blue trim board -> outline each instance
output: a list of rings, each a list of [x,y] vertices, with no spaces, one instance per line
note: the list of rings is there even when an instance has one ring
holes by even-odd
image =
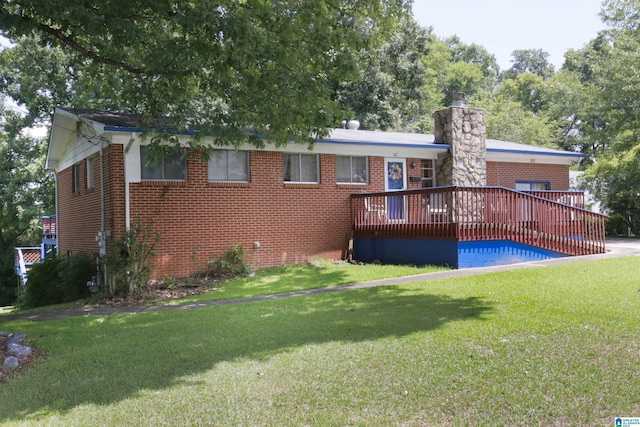
[[[349,141],[333,139],[320,139],[315,141],[318,143],[329,143],[333,144],[354,145],[379,146],[384,147],[399,147],[414,148],[435,149],[445,151],[449,149],[451,145],[445,144],[423,143],[413,143],[415,144],[407,143],[379,142],[371,141]]]
[[[387,239],[357,238],[354,241],[354,259],[364,262],[380,262],[386,264],[441,265],[457,268],[468,268],[501,265],[563,257],[567,255],[506,240],[498,240],[463,242],[452,240]]]
[[[552,152],[545,151],[529,150],[508,149],[492,148],[487,148],[487,152],[505,153],[514,154],[539,155],[555,156],[574,157],[581,158],[585,158],[588,156],[586,154],[571,152],[552,151]]]

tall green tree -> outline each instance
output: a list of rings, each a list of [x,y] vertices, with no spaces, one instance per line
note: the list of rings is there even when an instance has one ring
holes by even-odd
[[[74,53],[57,46],[46,45],[39,35],[19,37],[13,45],[0,51],[0,91],[27,111],[23,119],[24,126],[47,124],[56,106],[64,106],[74,108],[85,108],[121,110],[136,110],[142,106],[134,103],[126,85],[123,71],[81,61]]]
[[[637,236],[640,231],[640,183],[637,179],[640,163],[639,149],[640,145],[640,77],[635,71],[640,60],[640,0],[608,0],[603,3],[602,17],[608,29],[580,52],[573,52],[567,65],[581,74],[584,84],[591,92],[595,101],[591,113],[595,120],[589,127],[583,128],[584,134],[598,148],[593,151],[593,163],[586,172],[587,183],[613,217],[625,225],[624,229],[629,230]]]
[[[343,118],[343,110],[333,96],[333,82],[350,80],[357,76],[356,52],[373,47],[384,33],[409,11],[410,2],[406,0],[339,0],[331,2],[229,0],[213,5],[209,1],[127,0],[46,2],[41,0],[1,0],[0,5],[0,31],[13,41],[24,35],[39,34],[46,45],[59,46],[75,53],[77,64],[92,65],[85,69],[96,78],[100,77],[92,67],[118,70],[130,103],[137,106],[137,112],[151,116],[170,114],[178,127],[189,127],[216,134],[222,139],[232,140],[244,135],[249,128],[265,137],[284,142],[294,138],[308,143],[314,134],[324,135],[327,128]],[[375,27],[377,32],[366,31]]]
[[[55,213],[53,176],[44,169],[47,146],[45,138],[33,137],[29,127],[48,125],[53,109],[58,105],[80,108],[118,109],[137,106],[128,103],[126,88],[122,83],[122,71],[76,61],[75,54],[54,46],[45,46],[38,35],[20,37],[12,46],[4,48],[0,53],[0,91],[9,101],[0,110],[0,201],[3,207],[0,216],[0,305],[11,303],[16,292],[16,277],[13,271],[14,257],[13,251],[15,246],[31,246],[40,244],[40,216]]]
[[[497,81],[498,67],[494,57],[482,47],[474,44],[468,45],[455,36],[444,40],[437,37],[430,28],[421,27],[414,19],[405,19],[377,50],[360,52],[359,59],[360,80],[339,83],[336,92],[337,99],[349,108],[365,129],[396,130],[415,132],[431,132],[433,128],[432,112],[452,103],[453,92],[464,91],[470,99],[483,98],[492,91]]]
[[[363,51],[358,54],[359,77],[355,80],[338,82],[336,86],[336,100],[347,107],[354,117],[360,120],[363,129],[378,130],[395,130],[414,131],[420,129],[426,116],[429,116],[432,106],[442,98],[442,94],[436,95],[438,99],[433,100],[434,92],[424,90],[431,82],[426,57],[434,54],[434,48],[438,41],[430,29],[421,27],[412,19],[404,19],[379,48],[368,51]],[[449,56],[444,49],[441,54]]]
[[[528,72],[519,74],[512,78],[504,80],[500,87],[500,93],[521,103],[526,109],[534,114],[538,114],[547,107],[546,102],[546,87],[544,79],[536,74]]]
[[[485,118],[488,138],[501,140],[530,145],[545,146],[552,146],[555,139],[552,122],[545,116],[534,114],[517,101],[507,96],[499,95],[484,104],[484,108],[486,108]]]
[[[39,218],[45,213],[52,213],[54,206],[53,182],[50,175],[44,173],[44,161],[46,154],[46,145],[43,141],[25,134],[23,117],[4,105],[0,103],[0,306],[11,304],[15,298],[17,279],[14,269],[14,247],[18,246],[39,244],[40,236],[37,232],[39,228]]]
[[[470,44],[463,43],[457,35],[444,39],[451,54],[451,66],[445,91],[448,97],[451,97],[454,92],[459,91],[465,92],[471,98],[480,98],[492,92],[497,84],[500,71],[495,56],[487,51],[484,47],[474,43]],[[452,98],[446,98],[448,106]]]
[[[516,50],[512,52],[512,65],[505,73],[505,78],[513,78],[519,74],[530,73],[536,74],[544,79],[551,77],[555,71],[553,66],[550,62],[548,53],[540,49],[525,49],[523,50]]]

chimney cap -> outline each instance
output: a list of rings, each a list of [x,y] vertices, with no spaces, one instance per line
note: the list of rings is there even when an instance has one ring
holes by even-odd
[[[453,93],[453,102],[452,107],[464,107],[468,106],[468,102],[466,99],[466,94],[463,92],[458,91]]]

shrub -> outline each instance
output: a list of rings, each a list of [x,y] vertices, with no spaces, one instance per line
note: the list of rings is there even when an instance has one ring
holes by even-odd
[[[87,297],[90,293],[87,287],[87,282],[91,280],[97,273],[96,257],[86,254],[80,253],[63,258],[60,273],[62,292],[62,302],[66,302],[75,301]]]
[[[86,254],[79,253],[68,257],[60,258],[53,256],[48,257],[41,263],[33,265],[29,271],[23,299],[19,304],[24,307],[29,308],[74,301],[89,296],[86,284],[97,271],[92,257]]]
[[[122,238],[114,242],[106,259],[106,264],[109,272],[108,291],[110,296],[125,291],[131,294],[143,290],[149,280],[152,268],[151,259],[156,255],[155,248],[160,238],[160,233],[153,233],[151,226],[143,226],[141,220],[139,219],[130,225],[129,229],[124,231]]]
[[[250,270],[245,261],[245,252],[242,244],[238,244],[229,249],[221,257],[207,261],[207,274],[209,275],[226,277],[229,276],[243,276],[249,274]]]
[[[610,217],[605,223],[605,232],[607,236],[616,237],[630,237],[630,228],[627,220],[625,220],[624,216],[619,213],[613,213]]]

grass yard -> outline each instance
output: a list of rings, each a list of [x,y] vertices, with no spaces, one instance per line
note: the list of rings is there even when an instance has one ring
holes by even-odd
[[[260,270],[254,273],[253,277],[242,277],[227,281],[205,293],[178,300],[163,301],[168,304],[176,304],[245,298],[267,295],[364,282],[387,278],[415,275],[445,270],[445,267],[433,266],[421,267],[402,265],[352,264],[340,262],[336,263],[330,260],[319,260],[307,265],[283,265]]]
[[[0,329],[27,332],[31,344],[47,351],[47,356],[25,373],[0,385],[0,421],[3,425],[118,426],[176,425],[265,426],[303,425],[420,426],[539,426],[612,426],[615,416],[640,416],[640,256],[527,269],[246,304],[129,315],[92,316],[45,322],[14,321],[0,324]],[[259,292],[269,292],[269,278],[263,277]],[[307,279],[302,271],[298,281]]]

